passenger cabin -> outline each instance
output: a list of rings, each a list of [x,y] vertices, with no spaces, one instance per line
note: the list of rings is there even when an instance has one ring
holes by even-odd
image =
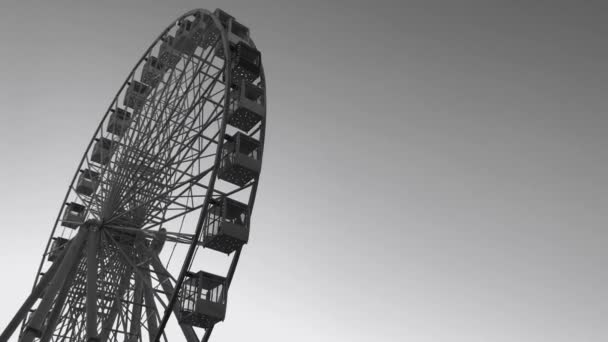
[[[107,128],[107,132],[118,136],[122,136],[129,126],[131,121],[131,113],[121,108],[116,108],[111,114],[109,119]]]
[[[158,59],[162,64],[164,66],[168,68],[174,68],[177,64],[181,58],[181,52],[174,47],[174,36],[168,35],[163,38],[163,43],[161,43],[159,50]]]
[[[228,124],[243,131],[248,132],[258,123],[265,118],[266,110],[264,100],[265,90],[243,80],[242,79],[239,87],[232,90],[231,97],[233,98],[229,108]]]
[[[249,45],[249,29],[245,26],[234,20],[233,19],[230,29],[228,33],[228,40],[231,45],[235,45],[241,42],[245,43],[245,44]]]
[[[234,20],[234,17],[229,14],[226,12],[218,8],[212,13],[219,19],[220,22],[225,28],[228,27],[228,24],[230,20]]]
[[[196,26],[193,33],[193,39],[197,44],[205,49],[213,45],[217,46],[215,52],[217,56],[223,57],[224,53],[220,30],[215,24],[211,16],[205,15],[200,25]],[[227,38],[230,46],[235,45],[240,42],[249,43],[249,29],[245,26],[237,22],[234,17],[225,12],[220,9],[216,9],[213,14],[219,19],[220,23],[227,32]]]
[[[196,19],[193,21],[186,19],[181,20],[178,24],[179,27],[176,33],[174,43],[174,47],[183,53],[188,55],[193,53],[197,47],[197,43],[192,37],[196,27],[200,22]]]
[[[143,83],[134,80],[131,81],[125,94],[123,104],[135,110],[140,110],[144,106],[146,99],[150,92],[151,88],[147,85]]]
[[[216,44],[221,39],[221,34],[218,28],[215,24],[213,18],[209,15],[204,14],[202,19],[199,24],[193,27],[192,35],[192,39],[195,44],[205,49]]]
[[[260,144],[257,140],[242,133],[238,132],[232,136],[226,136],[227,141],[224,144],[218,177],[223,180],[239,186],[243,186],[253,179],[258,177],[261,167],[261,161],[259,157]]]
[[[245,80],[249,83],[253,82],[260,76],[261,64],[261,55],[258,50],[242,42],[235,45],[232,57],[232,82],[237,85],[241,80]]]
[[[248,43],[249,33],[249,29],[245,26],[236,21],[234,17],[224,11],[220,9],[215,9],[214,14],[219,20],[222,26],[227,30],[230,28],[227,35],[228,40],[231,45],[235,45],[241,41]]]
[[[76,187],[76,192],[81,195],[89,196],[93,194],[97,189],[99,185],[100,181],[100,175],[96,172],[89,169],[85,169],[87,170],[82,170],[78,179]]]
[[[64,250],[69,240],[67,239],[58,237],[54,237],[51,246],[50,250],[47,257],[48,261],[53,262],[58,259],[58,258]]]
[[[204,49],[211,45],[222,44],[220,29],[215,24],[214,20],[210,16],[206,16],[204,21],[203,21],[205,29],[205,39],[202,45]],[[214,11],[213,15],[218,18],[221,25],[227,30],[230,21],[235,18],[230,15],[219,8]],[[218,54],[217,50],[215,54]]]
[[[196,273],[187,272],[179,294],[180,307],[178,313],[178,319],[179,323],[204,328],[209,328],[218,322],[224,320],[226,311],[226,299],[227,295],[226,280],[224,277],[202,271]]]
[[[242,43],[250,47],[249,29],[245,26],[233,19],[231,23],[224,26],[227,31],[227,38],[230,49],[234,49],[237,44]],[[224,58],[223,44],[222,40],[217,42],[215,54],[220,58]]]
[[[146,84],[150,86],[151,88],[155,88],[159,84],[163,77],[165,71],[164,66],[156,57],[150,55],[147,59],[142,69],[141,82]]]
[[[82,205],[74,202],[66,203],[66,207],[62,219],[62,226],[74,229],[81,225],[83,223],[86,216],[86,208]]]
[[[249,232],[249,209],[248,205],[226,197],[223,197],[211,205],[208,210],[207,219],[204,229],[203,246],[223,253],[229,254],[248,242]]]
[[[105,138],[97,139],[97,140],[93,148],[93,151],[91,157],[91,161],[95,162],[99,164],[106,165],[110,161],[113,150],[113,146],[114,142],[112,140]]]

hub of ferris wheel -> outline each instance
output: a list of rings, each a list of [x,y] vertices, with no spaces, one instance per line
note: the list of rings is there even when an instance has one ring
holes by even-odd
[[[120,88],[87,146],[63,201],[43,255],[32,291],[0,334],[0,341],[94,341],[105,342],[208,341],[215,325],[226,318],[228,294],[243,247],[249,240],[251,217],[260,174],[266,121],[266,84],[259,51],[253,42],[248,27],[218,8],[214,12],[196,10],[186,13],[164,30],[146,51]],[[230,257],[226,269],[221,273],[207,271],[205,253],[216,253]]]

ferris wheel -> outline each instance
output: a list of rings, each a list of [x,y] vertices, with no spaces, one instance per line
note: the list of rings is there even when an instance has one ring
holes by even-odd
[[[186,13],[164,30],[145,52],[117,92],[87,147],[63,201],[44,253],[31,293],[2,332],[0,341],[90,341],[107,342],[207,341],[215,325],[226,317],[227,297],[243,245],[248,243],[251,217],[261,168],[266,116],[266,87],[260,54],[249,35],[249,29],[218,8],[213,12],[197,10]],[[225,261],[210,271],[207,262],[219,256]]]

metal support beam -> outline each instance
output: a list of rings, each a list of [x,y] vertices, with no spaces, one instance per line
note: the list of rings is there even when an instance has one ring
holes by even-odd
[[[53,336],[58,323],[61,318],[61,313],[63,309],[67,296],[70,290],[70,286],[64,286],[58,296],[53,307],[53,309],[49,317],[47,325],[45,331],[40,340],[40,342],[49,342]],[[72,272],[72,273],[69,277],[70,282],[74,277],[76,272]]]
[[[26,299],[13,318],[8,324],[0,336],[0,342],[6,342],[12,335],[18,326],[25,318],[27,314],[36,301],[42,294],[44,290],[53,278],[63,260],[65,253],[62,253],[59,259],[55,261],[33,289],[29,296]]]
[[[153,267],[155,271],[163,289],[168,299],[173,295],[174,289],[167,274],[169,274],[160,261],[158,255],[154,255],[151,259]],[[199,342],[198,337],[192,326],[179,323],[180,327],[185,337],[188,342]],[[179,304],[173,306],[173,312],[176,317],[178,317],[179,309]]]
[[[81,254],[84,241],[86,237],[86,233],[81,228],[67,250],[65,256],[61,263],[57,272],[46,289],[42,301],[33,315],[31,320],[27,324],[25,331],[20,341],[23,342],[33,342],[34,338],[41,338],[45,318],[47,314],[51,309],[56,295],[63,285],[67,277],[72,271],[77,264]]]
[[[214,327],[214,325],[211,326],[211,327],[205,330],[205,333],[201,341],[202,342],[207,342],[210,337],[211,334]]]
[[[158,326],[156,314],[157,310],[152,291],[152,288],[147,286],[143,286],[146,311],[147,322],[149,339],[152,342],[158,331]],[[142,270],[142,272],[147,279],[150,279],[150,274],[147,263]]]
[[[86,295],[86,334],[88,342],[98,342],[99,338],[97,328],[97,289],[98,267],[98,262],[97,255],[99,243],[99,231],[98,227],[91,225],[89,228],[87,248],[87,272]]]
[[[135,277],[135,281],[134,285],[135,287],[134,292],[134,296],[132,306],[133,306],[132,313],[130,330],[129,331],[131,342],[137,342],[141,333],[141,317],[143,301],[143,281],[139,277]]]
[[[99,340],[102,342],[106,342],[108,338],[120,309],[122,305],[122,299],[125,291],[128,287],[133,271],[131,267],[128,267],[123,275],[111,309],[103,325]]]

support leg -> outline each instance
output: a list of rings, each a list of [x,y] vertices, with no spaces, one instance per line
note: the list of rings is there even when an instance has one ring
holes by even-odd
[[[65,302],[70,289],[70,286],[64,286],[58,296],[53,307],[53,309],[49,317],[47,326],[44,333],[41,338],[39,342],[49,342],[52,338],[61,316],[62,311],[64,307]],[[74,272],[69,277],[70,281],[75,277]]]
[[[141,334],[141,316],[143,301],[143,282],[139,277],[135,277],[135,286],[133,302],[133,307],[131,319],[129,333],[131,337],[130,342],[137,342],[139,337]]]
[[[210,337],[211,334],[214,327],[214,325],[211,326],[211,327],[205,330],[205,333],[201,341],[202,342],[207,342]]]
[[[143,286],[147,320],[148,332],[150,342],[153,342],[154,338],[158,332],[158,324],[156,314],[157,311],[155,302],[154,301],[154,296],[152,292],[152,288],[147,286]],[[146,266],[142,271],[149,280],[150,276],[148,266]]]
[[[13,318],[8,324],[0,336],[0,342],[6,342],[12,335],[18,326],[25,318],[28,312],[39,297],[40,297],[44,290],[53,278],[59,267],[62,261],[64,253],[60,259],[55,261],[48,270],[42,277],[38,283],[19,309]]]
[[[87,340],[90,342],[98,342],[99,338],[97,328],[97,291],[98,263],[97,256],[99,241],[99,232],[98,228],[93,226],[90,228],[87,246],[87,272],[86,295],[86,330]]]
[[[46,314],[49,312],[52,306],[56,295],[63,285],[67,277],[77,264],[82,250],[84,240],[86,236],[85,232],[81,229],[73,240],[53,279],[47,288],[43,297],[43,299],[31,319],[28,323],[24,334],[21,340],[23,342],[33,342],[34,338],[41,337],[43,327]]]
[[[164,267],[160,261],[157,255],[152,256],[152,265],[163,288],[163,290],[167,296],[168,300],[174,292],[174,289],[167,275],[168,271]],[[184,324],[179,324],[185,337],[188,342],[199,342],[198,338],[192,326]],[[178,317],[179,309],[179,303],[175,303],[177,304],[173,308],[173,312],[176,317]]]
[[[117,292],[111,309],[102,327],[102,331],[100,335],[100,342],[107,342],[108,338],[120,309],[122,305],[122,300],[124,293],[128,287],[131,277],[133,273],[131,268],[129,266],[124,273]]]

